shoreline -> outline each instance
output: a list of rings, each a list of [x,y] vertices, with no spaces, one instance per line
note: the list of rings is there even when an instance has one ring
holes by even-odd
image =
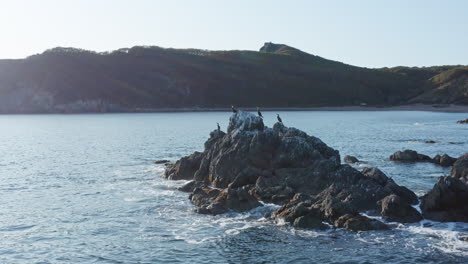
[[[312,107],[260,107],[260,111],[419,111],[438,112],[461,113],[468,113],[468,105],[447,105],[439,106],[420,104],[416,104],[412,105],[388,106],[334,106]],[[200,108],[195,107],[191,108],[167,108],[151,109],[131,112],[134,113],[141,113],[164,112],[230,112],[231,108]],[[235,107],[240,110],[249,111],[257,111],[256,107]]]
[[[333,106],[311,107],[261,107],[260,110],[265,112],[270,111],[417,111],[436,112],[459,113],[468,113],[468,105],[438,105],[416,104],[410,105],[388,106]],[[53,112],[9,113],[0,113],[0,115],[30,115],[53,114],[62,114],[66,115],[71,114],[106,114],[129,113],[168,113],[191,112],[230,112],[232,108],[224,107],[183,107],[181,108],[164,108],[142,109],[136,109],[125,111],[103,111],[105,112],[95,111],[69,112]],[[236,107],[240,110],[249,111],[257,111],[256,107]]]

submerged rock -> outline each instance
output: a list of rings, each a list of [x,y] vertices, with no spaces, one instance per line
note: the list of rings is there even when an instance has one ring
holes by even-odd
[[[344,162],[349,163],[356,163],[360,161],[356,158],[356,157],[348,155],[347,154],[344,158]]]
[[[465,154],[458,159],[454,164],[451,171],[450,176],[440,177],[438,181],[435,185],[432,190],[427,193],[422,199],[421,208],[424,217],[436,221],[446,222],[453,221],[468,222],[468,154]]]
[[[264,126],[262,119],[251,113],[241,111],[231,116],[227,134],[220,131],[213,131],[205,144],[205,151],[195,153],[167,166],[165,176],[169,179],[193,180],[181,189],[192,192],[190,198],[199,213],[219,214],[229,211],[243,212],[262,205],[259,201],[275,203],[283,206],[271,214],[278,221],[285,221],[298,228],[313,228],[322,229],[327,227],[323,222],[339,227],[355,230],[383,229],[385,225],[375,220],[368,219],[358,213],[370,210],[380,212],[380,206],[376,202],[394,193],[409,204],[418,202],[416,195],[406,188],[399,186],[378,169],[366,169],[360,172],[348,165],[341,165],[339,152],[329,147],[319,139],[295,128],[286,127],[281,123],[275,123],[272,129]]]

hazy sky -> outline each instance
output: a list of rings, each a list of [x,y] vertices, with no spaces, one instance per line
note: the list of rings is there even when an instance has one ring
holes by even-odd
[[[450,64],[468,64],[468,1],[460,0],[387,0],[344,0],[340,1],[280,0],[145,0],[0,0],[0,58],[21,58],[56,46],[75,47],[100,51],[104,51],[137,45],[155,45],[164,47],[213,49],[220,50],[236,49],[257,50],[267,41],[287,44],[313,54],[355,65],[370,67],[394,66],[398,65],[419,66]]]

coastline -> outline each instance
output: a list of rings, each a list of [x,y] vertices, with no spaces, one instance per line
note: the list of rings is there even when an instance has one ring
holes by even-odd
[[[261,111],[419,111],[438,112],[461,113],[468,113],[468,105],[437,105],[415,104],[410,105],[388,106],[334,106],[312,107],[261,107]],[[139,109],[131,112],[138,113],[168,112],[228,112],[232,110],[229,108],[214,108],[194,107],[189,108],[168,108],[146,109]],[[239,109],[247,111],[256,111],[256,107],[238,107]]]
[[[412,104],[410,105],[386,106],[333,106],[311,107],[260,107],[261,111],[342,111],[417,111],[436,112],[459,113],[468,113],[468,105],[444,105]],[[182,107],[176,108],[146,108],[144,109],[140,108],[117,111],[85,111],[43,112],[22,112],[0,113],[0,115],[16,115],[65,114],[104,114],[127,113],[167,113],[190,112],[231,112],[231,107]],[[240,106],[236,108],[246,111],[257,111],[256,107],[244,107]]]

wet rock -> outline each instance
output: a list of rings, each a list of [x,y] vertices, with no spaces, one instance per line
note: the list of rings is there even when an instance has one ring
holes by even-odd
[[[190,198],[199,213],[212,214],[219,214],[229,211],[243,212],[261,205],[260,201],[270,202],[283,206],[271,214],[272,218],[278,221],[283,220],[298,228],[325,228],[324,222],[331,224],[340,223],[340,227],[356,230],[361,227],[366,230],[379,228],[379,224],[359,215],[359,212],[371,210],[379,212],[381,207],[376,202],[389,195],[396,194],[409,203],[417,201],[416,195],[406,188],[399,186],[391,179],[377,169],[370,169],[362,173],[348,165],[341,165],[339,152],[329,147],[319,139],[295,128],[287,127],[278,122],[271,128],[264,126],[262,119],[253,114],[241,111],[231,116],[227,133],[220,131],[212,131],[202,153],[197,152],[181,159],[166,169],[166,177],[170,179],[194,180],[182,188],[187,191],[192,191]],[[354,217],[336,222],[340,217],[348,214]]]
[[[456,122],[459,124],[468,124],[468,119],[464,119],[466,120],[460,120]]]
[[[415,193],[410,190],[406,187],[397,185],[393,180],[385,175],[382,171],[377,168],[368,167],[364,168],[362,172],[364,176],[368,177],[372,179],[378,183],[383,187],[385,193],[389,194],[396,194],[407,203],[413,205],[419,202],[418,198]]]
[[[215,215],[224,213],[228,211],[243,212],[248,211],[262,204],[249,194],[246,188],[236,188],[238,189],[228,188],[221,190],[207,187],[205,188],[195,188],[190,197],[191,202],[198,207],[197,212],[204,214],[211,214]]]
[[[158,160],[154,161],[154,164],[165,164],[171,162],[168,160]]]
[[[463,236],[459,237],[459,240],[466,242],[468,242],[468,236]]]
[[[438,143],[436,141],[432,140],[426,140],[425,143],[432,144]]]
[[[458,159],[448,156],[450,155],[445,154],[443,155],[437,155],[433,158],[433,162],[440,165],[444,167],[449,167],[453,165],[457,160]]]
[[[416,153],[418,152],[411,150],[405,150],[403,151],[398,151],[394,153],[394,154],[390,156],[390,160],[396,161],[407,162],[429,162],[440,165],[446,167],[452,166],[457,159],[449,156],[450,155],[445,154],[441,156],[442,155],[436,155],[433,159],[428,156],[423,154]]]
[[[421,208],[424,217],[436,221],[446,222],[453,221],[468,222],[468,154],[465,154],[460,157],[457,160],[453,165],[450,176],[440,177],[438,181],[435,185],[432,190],[427,193],[422,199]]]
[[[356,158],[356,157],[348,155],[347,154],[344,158],[344,162],[349,163],[356,163],[360,161]]]
[[[304,215],[299,217],[295,219],[292,225],[293,227],[298,228],[310,229],[325,230],[329,228],[326,224],[323,223],[320,219],[313,216],[308,215]]]
[[[175,163],[171,165],[166,166],[165,177],[171,180],[189,180],[193,179],[194,174],[198,169],[203,156],[201,152],[196,152],[188,156],[182,158]]]
[[[186,192],[192,192],[197,188],[207,187],[206,186],[206,185],[200,182],[197,182],[192,180],[188,182],[182,186],[178,188],[179,191]]]
[[[398,151],[393,154],[390,156],[390,160],[396,161],[409,162],[427,161],[431,161],[432,160],[429,156],[417,153],[416,151],[412,150],[406,150],[402,151]]]
[[[345,228],[345,229],[357,232],[357,231],[380,230],[386,230],[390,228],[383,223],[377,220],[373,219],[357,214],[345,214],[337,219],[334,224],[338,228]]]
[[[465,184],[468,180],[468,153],[467,153],[458,158],[456,162],[453,165],[450,175],[451,177],[459,179],[465,182]]]
[[[392,194],[379,201],[379,205],[381,205],[381,214],[383,218],[387,221],[406,223],[418,222],[423,219],[419,212],[408,203],[399,197],[398,195]]]
[[[468,222],[468,185],[461,180],[450,176],[440,177],[438,181],[433,188],[433,189],[423,196],[421,204],[421,208],[424,218],[436,221],[445,222],[451,222],[455,221],[460,222]]]

